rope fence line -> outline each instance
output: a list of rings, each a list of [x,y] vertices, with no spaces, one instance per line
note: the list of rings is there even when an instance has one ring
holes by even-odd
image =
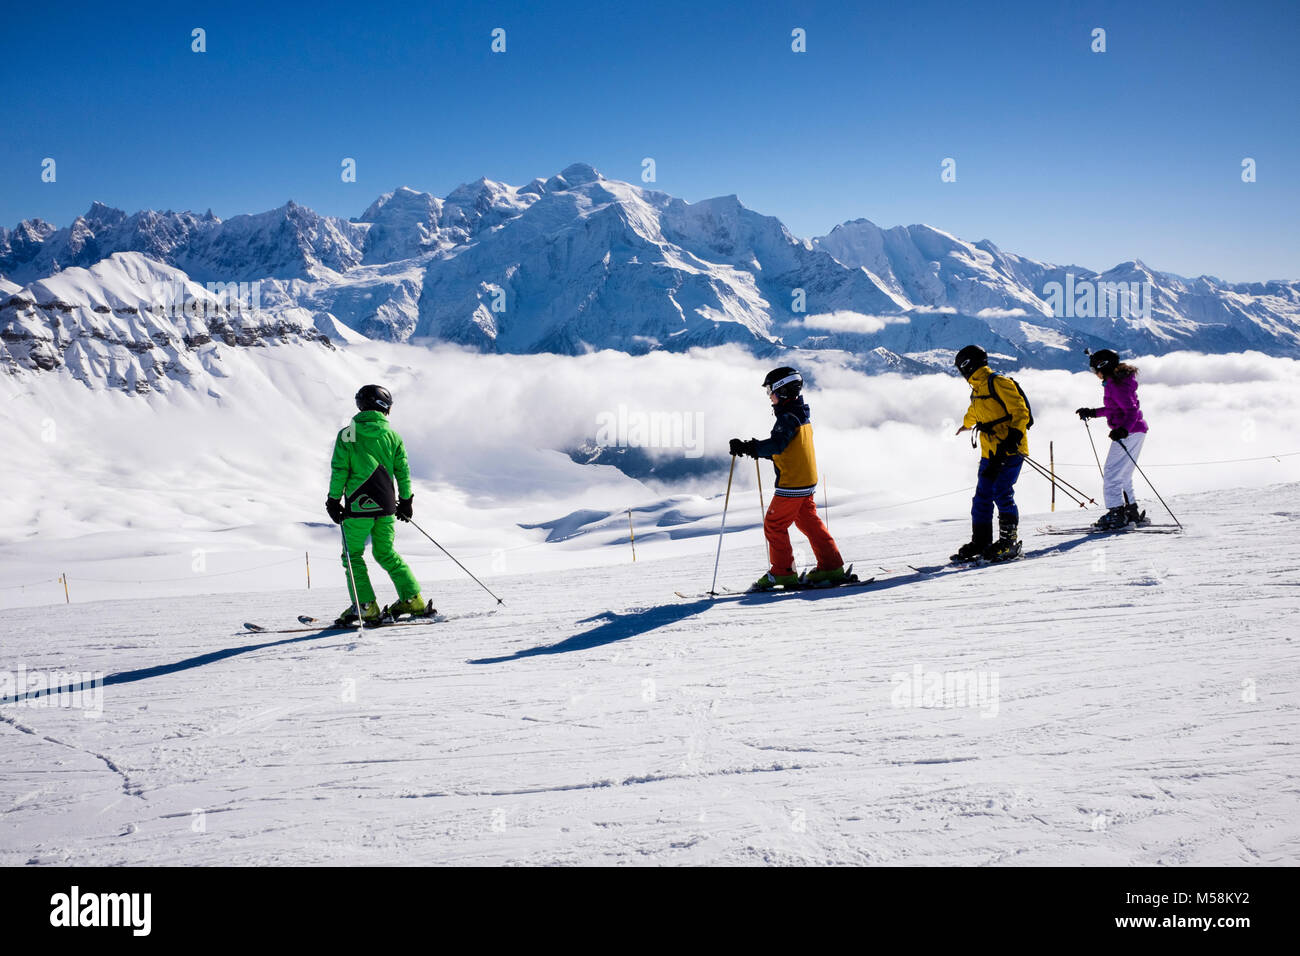
[[[44,579],[39,581],[23,584],[2,586],[0,590],[24,589],[28,587],[34,587],[44,585],[51,583],[60,583],[60,578]]]
[[[902,507],[947,497],[958,494],[970,493],[974,491],[974,485],[952,491],[913,500],[875,507],[867,509],[863,509],[863,513],[866,513],[893,508]]]
[[[220,572],[194,571],[188,575],[166,578],[108,578],[110,579],[77,576],[78,580],[83,582],[124,584],[131,583],[163,583],[187,580],[191,580],[197,577],[215,577],[254,572],[291,563],[297,563],[303,559],[296,557],[257,566]],[[177,555],[184,555],[184,552],[178,552]]]
[[[1262,461],[1280,461],[1280,459],[1300,455],[1300,451],[1287,453],[1275,454],[1246,458],[1192,462],[1170,463],[1144,463],[1145,467],[1195,467],[1199,466]],[[1069,463],[1057,462],[1057,467],[1095,467],[1091,464]]]

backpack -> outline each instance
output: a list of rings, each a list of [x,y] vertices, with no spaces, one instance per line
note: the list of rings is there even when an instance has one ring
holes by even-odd
[[[1007,418],[1010,419],[1010,413],[1005,404],[1000,398],[993,386],[995,379],[1000,377],[1007,378],[1016,388],[1021,398],[1025,403],[1029,416],[1028,422],[1026,427],[1029,428],[1033,426],[1035,422],[1031,405],[1027,396],[1023,389],[1015,379],[1008,376],[1000,376],[995,373],[990,373],[988,381],[990,393],[1004,408],[1007,413]]]

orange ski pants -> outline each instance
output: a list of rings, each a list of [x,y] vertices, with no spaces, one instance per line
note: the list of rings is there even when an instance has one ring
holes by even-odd
[[[788,529],[791,523],[808,538],[817,560],[817,570],[830,570],[843,566],[842,558],[834,540],[818,514],[813,496],[787,497],[778,495],[773,497],[765,516],[764,529],[769,548],[772,575],[788,575],[793,573],[793,552]]]

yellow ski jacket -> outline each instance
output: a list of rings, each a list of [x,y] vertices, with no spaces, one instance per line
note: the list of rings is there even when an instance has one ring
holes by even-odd
[[[1027,436],[1030,418],[1030,410],[1015,383],[1006,376],[994,374],[989,367],[984,366],[973,373],[968,381],[971,388],[971,401],[963,421],[965,427],[985,426],[980,428],[981,457],[987,458],[992,456],[1001,442],[1007,438],[1011,428],[1017,429],[1022,434],[1015,453],[1026,456],[1029,450]]]

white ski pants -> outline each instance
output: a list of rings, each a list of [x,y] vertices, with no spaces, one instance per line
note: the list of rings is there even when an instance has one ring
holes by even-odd
[[[1132,479],[1136,461],[1140,456],[1147,432],[1131,433],[1124,441],[1128,454],[1118,441],[1112,442],[1104,467],[1104,497],[1105,505],[1108,509],[1125,505],[1125,493],[1129,503],[1136,502]]]

